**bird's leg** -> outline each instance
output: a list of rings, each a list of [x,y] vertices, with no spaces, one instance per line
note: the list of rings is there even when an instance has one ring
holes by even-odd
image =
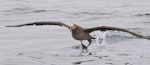
[[[87,48],[91,45],[92,41],[91,39],[88,39],[89,44],[88,44]]]
[[[91,44],[91,43],[90,41],[87,47],[88,48]]]
[[[81,49],[82,53],[87,53],[88,51],[87,47],[88,49],[88,47],[83,44],[82,41],[80,41],[82,46],[82,51]]]

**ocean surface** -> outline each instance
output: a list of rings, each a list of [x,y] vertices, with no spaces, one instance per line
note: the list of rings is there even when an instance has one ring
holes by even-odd
[[[97,31],[90,34],[92,35],[96,35],[97,38],[90,47],[89,50],[93,55],[78,56],[81,49],[77,47],[80,46],[80,42],[73,39],[68,29],[64,27],[54,26],[32,26],[17,28],[9,28],[4,26],[13,25],[32,22],[51,21],[58,21],[63,22],[67,24],[75,23],[84,27],[94,27],[103,25],[108,26],[112,26],[124,28],[137,33],[141,34],[145,36],[150,36],[150,0],[0,0],[0,59],[0,65],[150,65],[150,40],[137,38],[127,33],[115,31],[108,31],[104,33],[107,35],[101,34],[104,32]],[[102,42],[100,37],[105,38]],[[85,40],[84,42],[86,45],[87,43]]]

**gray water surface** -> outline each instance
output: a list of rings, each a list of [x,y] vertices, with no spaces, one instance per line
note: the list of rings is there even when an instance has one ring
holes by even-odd
[[[33,26],[17,28],[8,28],[4,26],[8,25],[12,25],[32,22],[41,21],[59,21],[63,22],[67,24],[74,23],[78,24],[84,27],[94,27],[103,25],[108,26],[112,26],[124,28],[137,33],[141,34],[145,36],[150,36],[150,0],[0,0],[0,59],[0,65],[150,65],[150,50],[149,52],[150,47],[149,40],[137,38],[127,33],[122,32],[110,31],[106,34],[105,41],[106,44],[93,43],[90,47],[89,50],[93,55],[77,56],[80,52],[80,48],[71,48],[80,46],[80,42],[73,39],[68,29],[64,27],[54,26],[38,26],[40,27]],[[100,32],[95,33],[91,33],[91,35],[96,35],[98,36]],[[85,40],[84,42],[86,45],[87,43]]]

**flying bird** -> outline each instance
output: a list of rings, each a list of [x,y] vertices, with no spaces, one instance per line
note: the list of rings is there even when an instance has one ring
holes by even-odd
[[[92,41],[92,39],[96,39],[89,34],[90,33],[94,31],[101,30],[99,31],[113,30],[121,31],[126,32],[130,34],[139,38],[149,39],[150,41],[150,38],[148,38],[140,34],[130,31],[129,30],[117,27],[105,26],[100,26],[89,28],[84,28],[76,24],[72,24],[68,25],[64,23],[60,22],[56,22],[48,21],[50,22],[46,21],[42,21],[44,22],[38,22],[28,23],[16,25],[6,26],[7,27],[16,27],[29,26],[34,25],[38,26],[43,25],[54,25],[63,26],[67,28],[72,32],[72,36],[75,40],[79,40],[81,44],[82,48],[82,52],[83,54],[84,50],[88,51],[88,47],[91,45]],[[87,45],[85,45],[81,42],[84,40],[86,40],[90,43]]]

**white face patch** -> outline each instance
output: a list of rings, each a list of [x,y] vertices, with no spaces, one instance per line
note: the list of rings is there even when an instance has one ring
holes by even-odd
[[[72,30],[75,29],[75,24],[71,24],[69,25]]]
[[[73,24],[68,25],[71,27],[72,27],[75,25]]]

